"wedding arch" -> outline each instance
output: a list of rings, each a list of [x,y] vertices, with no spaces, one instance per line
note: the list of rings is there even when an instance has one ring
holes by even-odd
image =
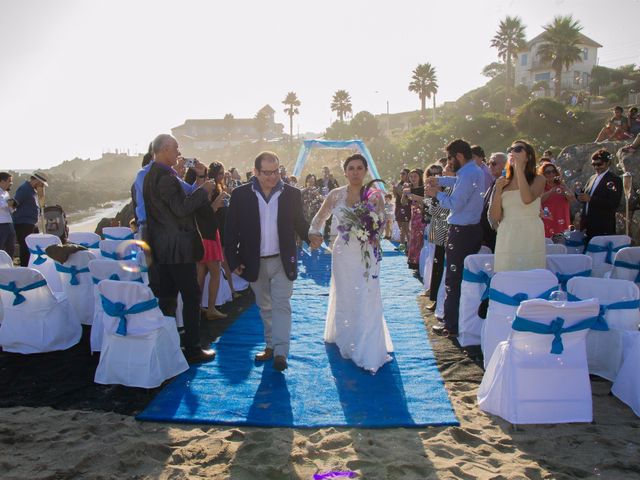
[[[327,140],[316,139],[312,140],[304,140],[303,144],[300,149],[292,174],[299,178],[301,173],[310,153],[313,148],[324,149],[354,149],[364,156],[367,161],[370,175],[374,178],[381,178],[376,165],[368,149],[362,140]],[[386,192],[385,184],[377,184],[377,188],[381,188]]]

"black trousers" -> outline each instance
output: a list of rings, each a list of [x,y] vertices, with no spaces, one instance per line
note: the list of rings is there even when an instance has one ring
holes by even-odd
[[[445,246],[436,245],[435,248],[433,264],[430,283],[430,297],[429,295],[431,301],[436,301],[444,269]]]
[[[453,333],[458,333],[458,321],[460,294],[464,262],[467,255],[476,254],[480,248],[482,237],[482,230],[480,224],[473,225],[450,225],[448,231],[448,237],[446,255],[446,264],[445,282],[446,292],[444,306],[444,325],[446,329]]]
[[[28,235],[39,232],[37,225],[27,224],[14,224],[17,241],[19,245],[20,253],[20,265],[24,267],[28,266],[30,255],[30,253],[26,244],[25,240]]]
[[[13,223],[8,222],[0,224],[0,250],[3,250],[13,259],[15,251],[15,247],[16,239],[15,229]]]
[[[159,301],[159,306],[164,315],[172,317],[175,313],[178,292],[181,294],[183,305],[183,316],[185,333],[183,339],[184,346],[187,354],[192,353],[201,348],[200,337],[200,310],[201,294],[197,279],[197,269],[195,263],[179,264],[162,264],[152,263],[149,269],[150,288]]]

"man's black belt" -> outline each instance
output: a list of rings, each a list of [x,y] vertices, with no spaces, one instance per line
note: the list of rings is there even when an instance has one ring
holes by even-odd
[[[264,259],[275,258],[280,256],[280,254],[279,253],[275,254],[266,256],[262,256],[259,258]]]

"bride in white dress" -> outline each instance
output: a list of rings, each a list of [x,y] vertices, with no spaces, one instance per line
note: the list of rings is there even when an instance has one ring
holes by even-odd
[[[393,351],[393,347],[383,314],[379,275],[380,265],[371,245],[367,245],[369,255],[368,268],[363,260],[363,248],[353,232],[337,235],[332,246],[332,272],[329,299],[324,336],[324,342],[337,344],[343,358],[351,359],[356,365],[373,373],[391,359],[388,353]],[[346,159],[343,166],[348,185],[332,190],[311,223],[309,236],[313,246],[317,248],[322,242],[322,231],[327,220],[332,214],[337,220],[339,229],[345,225],[345,213],[360,201],[364,191],[363,182],[368,169],[367,161],[362,155],[356,154]],[[372,205],[384,226],[384,199],[381,191],[374,191],[367,200]]]

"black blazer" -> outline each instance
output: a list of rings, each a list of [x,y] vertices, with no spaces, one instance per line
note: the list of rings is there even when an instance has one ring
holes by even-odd
[[[154,163],[144,178],[143,193],[147,218],[143,237],[150,247],[154,260],[160,264],[171,264],[194,263],[200,260],[203,255],[203,246],[201,237],[196,226],[195,211],[208,203],[208,193],[200,188],[187,197],[178,179],[167,169]]]
[[[490,204],[491,196],[493,193],[495,187],[495,183],[490,186],[485,195],[483,209],[481,215],[480,224],[482,228],[482,244],[490,248],[494,252],[495,248],[497,233],[492,227],[488,218],[488,213]]]
[[[330,177],[327,183],[328,183],[328,190],[330,191],[334,189],[339,187],[339,185],[336,179],[332,177]],[[320,189],[321,190],[321,192],[324,187],[324,177],[322,177],[316,180],[316,187]]]
[[[260,264],[260,250],[261,236],[258,199],[252,187],[252,183],[248,183],[234,189],[230,199],[230,205],[226,216],[224,250],[226,259],[232,271],[242,264],[245,268],[241,276],[249,282],[257,281]],[[297,250],[295,233],[308,243],[308,235],[309,225],[305,220],[303,214],[301,191],[286,184],[278,199],[278,230],[280,249],[280,257],[287,277],[292,281],[297,278]]]
[[[614,235],[616,232],[616,225],[615,214],[619,206],[623,193],[623,186],[622,179],[609,170],[603,177],[594,191],[588,204],[588,213],[585,213],[586,208],[586,204],[583,205],[581,219],[582,228],[586,230],[586,236],[590,238],[601,235]],[[585,194],[590,191],[597,176],[594,174],[589,180],[585,188]]]

